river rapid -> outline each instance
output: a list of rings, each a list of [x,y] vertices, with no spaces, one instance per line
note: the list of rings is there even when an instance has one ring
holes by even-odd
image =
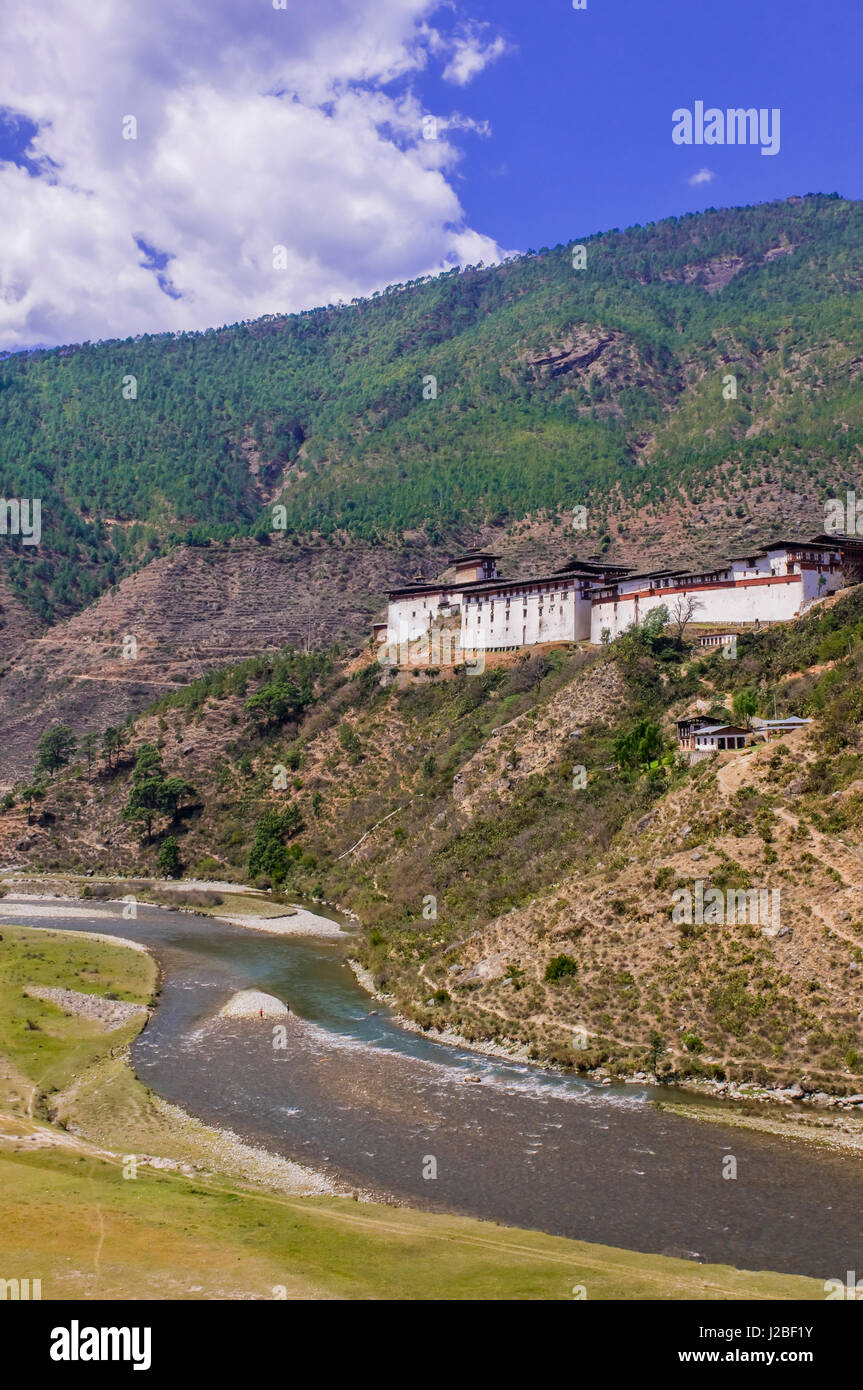
[[[668,1115],[650,1103],[660,1092],[647,1087],[604,1086],[443,1045],[404,1029],[359,986],[346,963],[343,941],[264,934],[185,913],[138,906],[136,920],[123,920],[119,905],[87,907],[81,916],[28,915],[27,903],[0,902],[0,921],[71,931],[97,931],[141,943],[151,949],[163,971],[163,989],[154,1016],[131,1048],[135,1072],[160,1095],[207,1121],[352,1186],[420,1208],[451,1212],[645,1252],[844,1280],[849,1269],[863,1272],[863,1163],[859,1159],[727,1126]],[[292,1009],[282,1033],[267,1019],[217,1019],[218,1011],[234,992],[251,987],[278,996]],[[736,1158],[736,1180],[722,1177],[729,1154]]]

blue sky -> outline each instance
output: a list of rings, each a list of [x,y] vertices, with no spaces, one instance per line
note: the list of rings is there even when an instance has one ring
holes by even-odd
[[[489,140],[465,140],[457,188],[469,221],[505,246],[540,248],[579,235],[710,207],[760,202],[806,192],[836,192],[858,199],[863,193],[863,5],[847,0],[726,0],[713,6],[700,0],[588,0],[587,11],[573,12],[568,0],[474,0],[470,13],[510,40],[514,50],[484,70],[459,99],[460,109],[492,125]],[[750,148],[716,147],[708,151],[671,144],[671,112],[700,99],[713,106],[780,107],[782,115],[780,154],[769,158]],[[452,100],[447,85],[431,72],[421,82],[424,99],[431,110]],[[709,184],[691,187],[687,180],[706,165],[716,176]]]
[[[843,0],[727,0],[711,7],[696,0],[590,0],[577,12],[568,0],[155,0],[131,8],[126,1],[37,0],[7,10],[0,52],[0,197],[5,219],[0,246],[0,349],[197,328],[342,301],[409,278],[705,207],[745,204],[812,191],[860,197],[862,7]],[[716,107],[779,108],[782,146],[774,157],[750,146],[679,146],[671,139],[673,111],[700,102]],[[422,139],[423,120],[438,119],[438,139]]]

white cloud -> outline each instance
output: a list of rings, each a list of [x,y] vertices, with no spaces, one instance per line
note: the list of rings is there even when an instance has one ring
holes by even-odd
[[[715,172],[705,167],[703,167],[688,179],[689,186],[698,186],[711,183],[716,176]]]
[[[472,26],[464,36],[455,38],[452,55],[443,73],[444,79],[460,86],[466,85],[486,67],[504,54],[508,49],[507,43],[500,35],[485,44],[481,36],[483,29],[488,26]]]
[[[493,261],[502,253],[493,240],[468,226],[448,176],[460,156],[448,133],[461,129],[487,133],[484,123],[442,114],[436,141],[422,140],[423,110],[407,84],[387,85],[419,71],[448,47],[427,22],[432,0],[292,0],[287,11],[233,0],[150,0],[146,7],[117,0],[57,0],[49,7],[16,7],[7,13],[0,57],[0,88],[5,106],[40,125],[28,156],[53,172],[36,178],[11,163],[0,164],[4,233],[0,241],[0,346],[9,347],[206,326],[333,302],[460,262]],[[135,240],[171,258],[160,277]],[[136,116],[138,139],[122,139],[123,117]],[[285,246],[287,269],[274,269],[273,247]],[[178,299],[165,294],[158,280],[175,287]]]

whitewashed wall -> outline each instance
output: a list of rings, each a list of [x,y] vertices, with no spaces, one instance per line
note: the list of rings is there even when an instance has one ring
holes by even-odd
[[[447,606],[461,609],[461,645],[466,649],[490,650],[512,648],[557,641],[586,641],[599,645],[603,629],[609,629],[612,639],[663,604],[672,614],[676,598],[692,596],[700,605],[692,616],[693,623],[728,624],[787,621],[799,614],[803,605],[841,588],[842,578],[839,565],[823,567],[825,583],[820,585],[818,564],[805,561],[798,572],[787,574],[784,553],[773,551],[769,557],[759,557],[754,568],[736,560],[722,576],[727,582],[704,586],[695,579],[690,587],[659,588],[652,593],[644,579],[621,580],[617,588],[618,600],[593,601],[583,590],[583,581],[573,578],[516,585],[493,593],[471,593],[445,586],[389,601],[386,640],[389,645],[413,642],[425,635],[441,613],[441,599],[445,594]]]
[[[608,601],[594,602],[591,623],[591,643],[600,643],[603,628],[610,629],[612,639],[635,623],[641,623],[653,609],[665,605],[672,616],[677,597],[685,599],[690,596],[700,605],[693,614],[692,623],[743,624],[747,623],[787,621],[798,615],[804,601],[835,591],[841,584],[841,575],[825,573],[826,587],[818,588],[818,573],[812,569],[797,574],[766,577],[708,588],[694,586],[690,589],[683,587],[647,593],[633,584],[627,592],[623,584],[619,590],[619,602]]]
[[[409,642],[419,638],[429,630],[430,625],[438,616],[443,587],[437,590],[390,600],[387,615],[387,644],[399,644]],[[461,594],[456,592],[451,593],[447,592],[447,600],[450,605],[457,606],[461,600]]]
[[[571,579],[554,583],[546,582],[491,594],[464,595],[462,606],[462,645],[468,648],[491,650],[559,641],[589,640],[592,603],[581,595],[581,582]]]

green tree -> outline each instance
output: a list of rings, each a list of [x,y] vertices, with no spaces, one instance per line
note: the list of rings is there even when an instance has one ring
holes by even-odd
[[[94,732],[87,732],[80,741],[80,750],[86,760],[88,781],[91,780],[91,774],[92,766],[96,759],[98,746],[98,735]]]
[[[663,746],[662,732],[659,724],[649,719],[642,719],[631,731],[623,731],[615,737],[614,752],[617,763],[623,768],[638,769],[649,765],[661,757]]]
[[[145,837],[148,841],[152,835],[152,827],[155,820],[165,815],[175,817],[182,799],[195,796],[194,788],[182,778],[165,778],[158,751],[153,744],[142,744],[137,753],[129,797],[122,814],[130,822],[142,824],[145,829]]]
[[[362,749],[360,740],[355,731],[349,723],[344,722],[339,726],[337,735],[340,744],[347,753],[352,764],[356,764],[362,760]]]
[[[665,1054],[667,1050],[663,1038],[656,1030],[652,1030],[649,1036],[649,1046],[648,1059],[650,1068],[654,1075],[658,1075],[659,1065],[660,1060]]]
[[[128,721],[122,725],[118,726],[115,732],[115,740],[116,758],[118,763],[130,741],[131,741],[132,731],[130,723]]]
[[[745,688],[734,694],[732,701],[732,708],[734,713],[739,719],[744,720],[747,728],[751,726],[751,718],[756,713],[758,702],[757,692],[751,688]]]
[[[306,701],[300,688],[293,682],[281,680],[275,680],[263,686],[245,702],[244,708],[261,730],[279,725],[301,713]]]
[[[177,777],[163,779],[161,793],[161,810],[172,818],[176,817],[182,802],[194,798],[196,794],[195,790],[185,779]]]
[[[663,604],[650,611],[640,626],[640,631],[648,642],[653,642],[662,636],[663,631],[669,623],[669,612],[667,606]]]
[[[182,864],[177,839],[173,836],[168,836],[162,843],[160,847],[157,861],[159,870],[165,877],[178,878],[182,871]]]
[[[68,726],[60,724],[44,731],[37,744],[35,769],[36,774],[45,771],[53,778],[56,771],[68,764],[77,744],[76,736]]]
[[[26,808],[28,826],[32,823],[32,813],[34,801],[43,799],[45,792],[45,787],[43,783],[32,781],[20,785],[17,791]]]
[[[114,726],[108,726],[103,733],[101,753],[108,769],[112,769],[112,761],[118,753],[118,729]]]
[[[266,811],[258,820],[248,862],[250,877],[254,878],[260,874],[265,874],[277,885],[285,881],[290,871],[292,860],[285,842],[303,828],[299,807],[291,806],[281,811],[273,809]]]

